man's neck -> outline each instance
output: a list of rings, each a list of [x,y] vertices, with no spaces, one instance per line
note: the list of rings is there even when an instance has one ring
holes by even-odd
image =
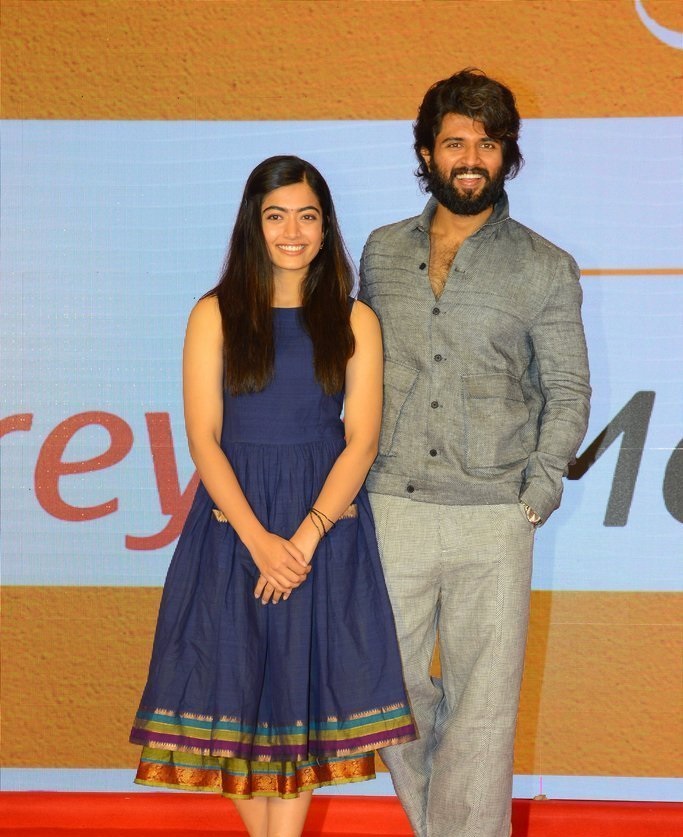
[[[439,203],[432,218],[430,229],[431,234],[451,240],[463,241],[483,226],[493,212],[493,205],[476,215],[461,215],[455,214]]]

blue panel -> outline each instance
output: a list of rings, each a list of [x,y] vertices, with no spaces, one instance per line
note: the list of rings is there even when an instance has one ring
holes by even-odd
[[[245,178],[256,162],[273,153],[298,153],[318,165],[331,183],[347,242],[356,261],[371,228],[421,211],[424,201],[413,176],[412,136],[409,122],[73,122],[29,121],[2,123],[2,202],[3,286],[2,416],[30,413],[32,429],[9,434],[2,439],[2,520],[3,582],[11,584],[161,585],[173,546],[143,551],[126,548],[126,537],[158,534],[169,521],[160,508],[145,413],[166,414],[173,431],[180,487],[184,488],[194,471],[185,446],[180,398],[180,356],[185,320],[196,298],[215,283]],[[683,268],[683,205],[681,201],[683,119],[536,120],[525,123],[522,146],[528,163],[509,188],[513,215],[574,254],[583,269],[641,271],[636,276],[606,275],[584,277],[586,323],[595,393],[587,445],[640,392],[656,393],[625,526],[604,526],[610,492],[624,493],[628,483],[612,484],[624,435],[617,439],[580,481],[568,483],[562,508],[538,536],[534,587],[545,589],[626,590],[681,590],[682,526],[665,505],[662,488],[668,461],[683,436],[683,280],[681,275],[651,275],[650,270]],[[118,499],[117,510],[91,521],[63,521],[45,512],[36,498],[35,482],[51,487],[44,454],[37,478],[36,467],[44,442],[65,419],[88,411],[103,411],[134,435],[130,452],[110,468],[60,478],[59,497],[72,506],[90,506]],[[107,451],[111,437],[101,425],[81,428],[68,443],[62,458],[82,461]]]

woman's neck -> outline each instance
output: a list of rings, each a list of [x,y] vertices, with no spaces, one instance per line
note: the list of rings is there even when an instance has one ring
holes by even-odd
[[[302,303],[302,294],[303,282],[305,277],[296,275],[284,276],[275,274],[274,278],[273,291],[273,307],[284,308],[293,308],[300,307]]]

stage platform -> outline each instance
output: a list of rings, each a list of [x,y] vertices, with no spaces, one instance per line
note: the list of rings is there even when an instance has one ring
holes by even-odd
[[[233,808],[226,800],[210,795],[149,792],[132,794],[99,793],[0,792],[0,837],[140,837],[157,834],[164,837],[242,837],[245,833]],[[543,800],[515,800],[513,804],[514,837],[673,837],[683,833],[683,803],[648,803]],[[313,801],[304,837],[410,837],[412,832],[397,800],[392,797],[321,796]]]

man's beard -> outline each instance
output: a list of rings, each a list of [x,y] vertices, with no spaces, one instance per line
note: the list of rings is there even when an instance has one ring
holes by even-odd
[[[504,185],[504,176],[501,168],[495,177],[491,178],[485,169],[474,167],[460,167],[451,171],[451,180],[447,180],[436,167],[429,170],[426,185],[427,191],[431,193],[437,201],[454,214],[471,216],[479,214],[496,203],[503,193]],[[457,174],[475,173],[484,177],[486,181],[482,189],[477,193],[460,192],[453,183]]]

